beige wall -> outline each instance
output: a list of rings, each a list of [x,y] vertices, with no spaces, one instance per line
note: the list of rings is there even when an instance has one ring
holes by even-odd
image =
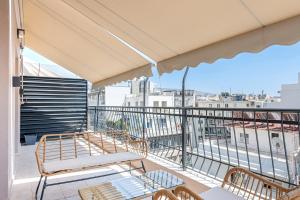
[[[12,88],[12,76],[17,75],[18,67],[18,50],[18,43],[16,37],[16,32],[17,26],[15,8],[12,0],[1,0],[0,3],[0,70],[0,178],[0,199],[3,200],[9,199],[10,191],[13,178],[13,171],[15,147],[15,135],[19,130],[18,123],[19,109],[17,88]]]

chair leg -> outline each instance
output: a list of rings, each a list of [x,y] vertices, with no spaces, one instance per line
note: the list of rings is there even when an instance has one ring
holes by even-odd
[[[132,172],[132,164],[133,163],[129,162],[129,169],[130,175]]]
[[[37,196],[41,182],[43,178],[43,176],[41,175],[36,189],[35,195],[35,199],[37,200]]]
[[[47,177],[46,175],[43,185],[42,192],[40,198],[40,200],[42,200],[43,199],[44,191],[47,185]]]
[[[142,167],[144,172],[146,173],[145,165],[144,164],[143,160],[141,160]]]

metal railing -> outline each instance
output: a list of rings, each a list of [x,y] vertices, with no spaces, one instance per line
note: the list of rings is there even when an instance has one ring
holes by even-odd
[[[248,109],[202,108],[160,107],[124,107],[110,106],[106,107],[100,106],[98,107],[89,107],[88,114],[89,112],[89,129],[96,131],[110,128],[127,130],[132,137],[147,139],[150,147],[150,153],[178,164],[182,165],[183,169],[189,168],[201,173],[218,178],[223,178],[228,169],[234,166],[241,166],[261,175],[265,176],[277,181],[291,185],[298,185],[299,164],[300,156],[298,152],[300,137],[299,131],[300,123],[300,110],[282,109]]]

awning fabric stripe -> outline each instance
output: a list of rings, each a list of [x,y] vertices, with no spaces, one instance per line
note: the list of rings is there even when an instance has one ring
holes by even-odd
[[[156,62],[160,74],[181,69],[186,66],[196,66],[202,62],[211,63],[220,58],[230,58],[241,52],[257,52],[271,45],[277,44],[284,45],[291,44],[300,40],[300,0],[294,0],[168,0],[132,0],[128,1],[120,0],[86,0],[82,1],[74,0],[47,1],[41,0],[25,0],[24,5],[24,17],[26,33],[26,45],[75,73],[89,80],[96,86],[110,84],[140,76],[151,76],[151,65],[139,52]],[[124,44],[134,47],[137,51],[133,50]],[[118,38],[126,43],[121,42]]]

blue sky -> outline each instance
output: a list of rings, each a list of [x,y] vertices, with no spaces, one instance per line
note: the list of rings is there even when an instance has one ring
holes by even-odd
[[[187,79],[187,89],[194,89],[206,92],[217,93],[224,91],[231,91],[233,93],[261,93],[262,89],[266,94],[276,95],[280,89],[282,84],[296,83],[298,79],[298,74],[300,71],[300,42],[290,46],[272,46],[259,53],[242,53],[231,59],[220,59],[214,63],[211,64],[203,63],[194,68],[190,69]],[[154,71],[154,75],[150,80],[154,81],[159,86],[166,88],[181,88],[181,81],[184,71],[184,70],[172,72],[172,73],[159,76],[155,68]],[[54,63],[37,54],[29,49],[25,49],[24,55],[32,60],[45,64],[54,64]]]
[[[39,54],[28,48],[25,48],[23,52],[23,56],[30,59],[29,62],[34,62],[39,63],[44,65],[40,66],[43,67],[48,70],[54,72],[59,75],[66,78],[79,78],[78,76],[69,71],[44,57]]]

